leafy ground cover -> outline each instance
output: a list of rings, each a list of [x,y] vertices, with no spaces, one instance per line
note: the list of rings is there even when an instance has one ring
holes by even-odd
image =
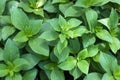
[[[0,0],[0,80],[120,80],[120,25],[119,21],[120,17],[120,0]]]

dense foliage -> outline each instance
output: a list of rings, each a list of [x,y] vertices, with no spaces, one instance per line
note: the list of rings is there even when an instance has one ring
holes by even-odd
[[[0,0],[0,80],[120,80],[120,29],[120,25],[119,21],[120,17],[120,0]]]

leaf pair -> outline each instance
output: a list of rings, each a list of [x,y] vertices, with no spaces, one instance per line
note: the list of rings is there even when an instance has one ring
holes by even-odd
[[[14,39],[15,41],[20,42],[24,42],[28,41],[28,38],[38,33],[40,30],[41,25],[42,21],[40,20],[29,20],[29,19],[25,13],[20,9],[15,7],[12,7],[10,10],[11,15],[11,19],[13,24],[15,27],[16,28],[21,31],[14,37]]]

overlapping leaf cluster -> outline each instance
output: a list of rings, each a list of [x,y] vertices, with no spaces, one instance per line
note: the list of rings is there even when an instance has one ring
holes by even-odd
[[[118,0],[60,0],[0,0],[0,80],[120,80],[120,56],[119,52],[120,48],[120,25],[119,21],[120,15],[120,1]]]

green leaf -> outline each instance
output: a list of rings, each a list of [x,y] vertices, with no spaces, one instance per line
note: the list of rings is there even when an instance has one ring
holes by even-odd
[[[102,78],[102,80],[117,80],[115,79],[114,78],[111,74],[107,73],[105,73]]]
[[[56,47],[54,49],[54,53],[57,58],[58,58],[59,62],[59,63],[64,61],[66,58],[67,60],[67,58],[69,55],[69,48],[68,47],[64,48],[62,52],[60,54],[58,51]]]
[[[84,59],[88,57],[88,50],[86,49],[81,50],[78,54],[77,57],[78,60]]]
[[[0,64],[0,77],[4,77],[8,74],[8,70],[6,65],[4,64]]]
[[[21,31],[19,32],[18,32],[16,36],[15,36],[13,40],[17,42],[24,42],[28,41],[28,38],[26,34],[22,31]]]
[[[75,6],[87,8],[93,6],[101,6],[109,2],[111,0],[88,0],[90,1],[86,0],[77,0],[77,3],[76,1]]]
[[[42,33],[39,37],[48,41],[52,41],[57,39],[59,34],[57,32],[53,31],[49,30],[51,31],[46,31]]]
[[[42,8],[37,8],[39,9],[35,9],[34,8],[33,13],[39,16],[45,17],[44,16],[44,12]]]
[[[68,1],[69,0],[52,0],[52,4],[60,3],[64,3]]]
[[[58,22],[58,19],[54,18],[53,20],[52,18],[49,22],[54,30],[56,31],[60,31],[61,29]]]
[[[7,0],[0,0],[0,15],[4,12],[6,1]]]
[[[99,31],[96,33],[96,34],[99,39],[100,37],[100,39],[111,43],[112,41],[112,37],[108,31],[104,29]]]
[[[45,10],[50,13],[56,13],[58,11],[56,7],[53,5],[51,1],[47,1],[43,8]]]
[[[53,69],[50,76],[51,78],[51,80],[65,80],[64,74],[62,70],[56,68],[54,69]]]
[[[112,70],[113,72],[111,64],[115,66],[116,64],[117,66],[117,61],[115,57],[106,53],[100,52],[100,63],[102,67],[106,72],[111,73]]]
[[[4,79],[7,80],[22,80],[22,78],[21,74],[17,73],[13,76],[8,76]]]
[[[81,71],[82,72],[86,74],[88,74],[89,68],[89,63],[85,60],[81,60],[79,61],[78,61],[77,65],[78,67]]]
[[[77,60],[72,56],[69,56],[66,60],[58,65],[59,68],[63,70],[72,70],[76,65]]]
[[[18,72],[22,70],[29,65],[29,62],[23,58],[20,58],[16,59],[13,61],[14,67],[15,65],[14,70],[16,72]]]
[[[11,35],[15,32],[15,28],[10,26],[4,26],[2,29],[2,39],[5,40]]]
[[[69,72],[74,78],[74,80],[75,80],[81,76],[82,74],[82,72],[77,68],[79,67],[76,67]]]
[[[72,6],[68,7],[63,14],[64,14],[65,17],[78,17],[82,15],[84,11],[82,8],[75,7],[73,4]]]
[[[64,41],[62,44],[59,40],[57,44],[58,45],[56,45],[58,53],[61,54],[62,51],[67,47],[68,43],[67,41]]]
[[[70,21],[69,19],[67,23],[72,27],[70,28],[73,28],[78,26],[83,22],[75,18],[71,18]]]
[[[72,54],[73,53],[74,55],[74,53],[78,53],[80,49],[80,43],[78,39],[76,38],[72,39],[70,39],[69,42],[69,48]]]
[[[110,30],[110,26],[108,24],[109,18],[103,18],[105,19],[101,19],[97,21],[104,25]]]
[[[37,69],[33,69],[31,70],[30,70],[24,73],[23,78],[22,80],[35,80],[35,79],[37,75]]]
[[[23,27],[29,26],[29,19],[25,13],[20,9],[13,7],[10,9],[11,19],[11,20],[13,24],[17,29],[22,30],[25,28]]]
[[[63,16],[59,15],[59,17],[58,22],[62,30],[67,27],[64,26],[68,23],[67,22]]]
[[[33,12],[33,9],[29,7],[29,5],[21,1],[19,4],[19,7],[23,8],[24,11],[29,12]]]
[[[53,70],[56,65],[55,63],[50,63],[52,62],[49,63],[45,65],[44,66],[45,69],[49,70]]]
[[[112,51],[116,54],[116,53],[120,48],[120,40],[118,38],[114,37],[112,39],[112,43],[109,43],[109,45]]]
[[[4,60],[3,55],[4,54],[4,50],[0,48],[0,61],[3,61]]]
[[[89,30],[92,32],[94,32],[94,27],[96,26],[97,22],[98,15],[97,12],[92,9],[87,9],[85,13],[87,21],[89,26]]]
[[[74,38],[77,37],[81,36],[85,33],[87,33],[87,30],[85,26],[81,26],[77,27],[77,28],[73,30],[73,36]]]
[[[111,30],[117,27],[118,23],[118,15],[116,11],[112,8],[109,19],[108,24],[109,25]]]
[[[28,54],[26,54],[22,55],[22,58],[29,62],[30,62],[28,66],[25,68],[24,69],[26,70],[31,69],[37,65],[40,60],[41,59],[37,56],[34,55],[30,53]]]
[[[30,20],[29,28],[28,26],[24,28],[24,31],[27,36],[31,36],[37,34],[40,30],[42,24],[42,20]]]
[[[114,75],[115,79],[119,80],[120,79],[119,75],[120,77],[120,66],[117,66],[113,72],[113,77]],[[113,64],[113,66],[114,66],[114,65]]]
[[[5,61],[11,61],[11,62],[20,57],[19,50],[18,48],[12,40],[8,39],[6,43],[4,48],[4,52],[3,56]]]
[[[95,56],[98,52],[99,51],[98,46],[92,45],[87,48],[88,52],[88,56],[91,57]]]
[[[89,73],[84,79],[85,80],[101,80],[102,76],[101,74],[94,72],[93,73]]]
[[[38,38],[34,38],[30,40],[29,43],[30,48],[36,53],[44,56],[49,56],[49,49],[48,44],[42,39]]]
[[[82,44],[83,42],[83,47],[85,48],[95,43],[96,39],[94,35],[92,34],[86,34],[82,36],[82,42],[83,40]]]

